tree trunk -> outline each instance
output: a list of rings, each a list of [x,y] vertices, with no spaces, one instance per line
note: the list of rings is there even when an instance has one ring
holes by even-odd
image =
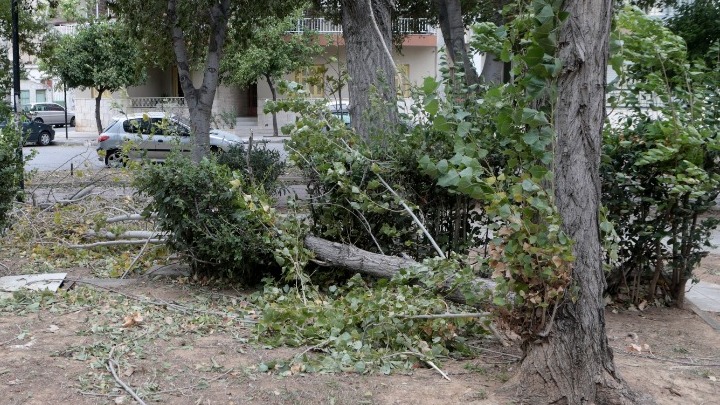
[[[277,94],[276,89],[272,80],[270,76],[265,74],[266,80],[271,91],[272,99],[275,103],[277,100]],[[277,116],[275,111],[272,112],[273,132],[273,136],[278,136],[278,129]]]
[[[526,343],[524,359],[518,372],[508,384],[524,404],[614,404],[633,403],[634,399],[627,390],[614,365],[613,354],[608,344],[605,328],[603,293],[605,282],[602,266],[599,227],[601,131],[605,114],[605,90],[609,34],[612,11],[612,0],[579,0],[564,2],[563,9],[571,15],[561,28],[558,44],[558,52],[563,64],[563,71],[558,80],[558,103],[556,107],[556,126],[557,136],[554,161],[555,191],[556,204],[563,221],[563,231],[574,240],[574,252],[573,280],[579,290],[576,302],[567,300],[559,307],[552,332],[547,338]]]
[[[101,88],[97,88],[98,93],[97,97],[95,99],[95,117],[98,134],[102,133],[103,128],[102,127],[101,117],[100,115],[101,103],[102,95],[105,90]]]
[[[469,86],[478,83],[478,76],[474,66],[468,54],[465,41],[465,27],[463,21],[460,0],[434,0],[435,5],[438,10],[439,23],[444,40],[447,54],[453,66],[457,66],[465,75],[465,84]]]
[[[340,267],[363,274],[379,278],[391,278],[401,270],[417,266],[420,264],[409,258],[383,255],[363,250],[353,246],[330,241],[310,235],[305,238],[305,247],[314,253],[317,260],[321,261],[323,265]],[[440,292],[445,293],[447,299],[456,303],[476,305],[480,305],[484,303],[468,303],[463,293],[452,288],[452,280],[447,280],[446,284],[438,287]],[[494,291],[496,283],[488,279],[479,278],[474,280],[472,287],[475,296],[483,296],[485,291]]]
[[[350,113],[353,128],[365,139],[396,127],[399,120],[396,98],[396,86],[395,82],[396,70],[390,51],[392,47],[391,12],[394,7],[394,0],[341,0],[343,34],[346,45],[349,77]],[[374,101],[383,103],[379,110],[370,108]],[[379,100],[373,98],[373,88],[378,92]]]
[[[192,158],[193,162],[199,162],[209,152],[209,136],[212,108],[216,91],[219,83],[220,62],[228,27],[230,0],[221,0],[213,3],[211,10],[212,18],[207,56],[201,86],[196,89],[192,80],[184,34],[177,15],[176,6],[177,0],[169,0],[167,14],[172,36],[172,44],[176,57],[179,79],[190,114],[190,130],[193,137]]]

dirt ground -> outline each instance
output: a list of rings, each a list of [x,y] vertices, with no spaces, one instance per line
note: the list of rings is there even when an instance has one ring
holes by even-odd
[[[350,373],[324,374],[260,372],[259,364],[272,364],[273,359],[290,359],[304,348],[264,348],[253,340],[253,325],[241,320],[254,318],[254,310],[246,304],[244,292],[213,291],[209,288],[163,279],[146,279],[132,285],[110,288],[88,288],[78,284],[66,283],[72,290],[55,294],[19,296],[0,304],[0,404],[131,404],[136,402],[117,383],[108,367],[110,357],[119,380],[138,392],[146,403],[192,404],[508,404],[502,384],[514,373],[519,349],[490,342],[484,345],[486,356],[466,361],[445,360],[439,365],[448,375],[450,382],[431,368],[419,368],[410,372],[387,375]],[[691,311],[669,308],[649,308],[631,311],[610,306],[607,311],[607,331],[617,367],[633,389],[653,396],[658,404],[715,404],[720,393],[720,334]],[[714,257],[703,263],[703,279],[720,276],[720,258]],[[77,268],[68,270],[68,280],[90,275],[89,270]],[[13,263],[4,260],[4,265],[12,270]],[[0,276],[8,272],[0,265]]]

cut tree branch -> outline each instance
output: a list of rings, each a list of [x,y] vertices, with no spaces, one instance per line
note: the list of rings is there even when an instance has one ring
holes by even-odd
[[[317,259],[322,262],[321,265],[326,265],[342,267],[359,273],[381,278],[390,278],[397,274],[400,270],[420,266],[418,262],[410,258],[383,255],[363,250],[353,246],[334,242],[317,237],[309,235],[305,239],[305,247],[312,251]],[[446,294],[446,298],[451,301],[463,304],[468,304],[463,294],[452,288],[452,278],[439,288]],[[496,283],[488,279],[477,278],[473,282],[473,289],[480,294],[486,291],[491,291],[495,289]]]

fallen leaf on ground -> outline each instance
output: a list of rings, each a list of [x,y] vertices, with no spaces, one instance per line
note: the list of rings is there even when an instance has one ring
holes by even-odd
[[[124,321],[122,326],[126,328],[139,325],[143,322],[143,317],[137,312],[135,313],[124,317]]]
[[[630,344],[628,347],[628,351],[631,352],[643,353],[642,352],[642,347],[636,344]]]

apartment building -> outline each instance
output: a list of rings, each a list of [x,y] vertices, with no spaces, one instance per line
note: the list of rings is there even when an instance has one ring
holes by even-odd
[[[147,81],[142,85],[129,87],[123,91],[103,95],[101,106],[101,119],[104,125],[121,112],[130,113],[149,111],[162,111],[188,115],[176,68],[170,67],[165,69],[149,68]],[[250,130],[262,134],[270,134],[272,130],[272,116],[263,112],[266,101],[272,98],[269,86],[262,80],[245,88],[229,85],[221,85],[217,90],[213,106],[215,125],[227,129],[233,126],[238,134],[247,134]],[[332,93],[330,83],[323,79],[328,76],[337,78],[340,71],[344,70],[346,65],[346,51],[341,27],[321,18],[303,18],[298,20],[295,28],[288,34],[299,33],[307,30],[319,33],[318,40],[325,48],[324,53],[316,58],[312,67],[302,72],[293,72],[283,78],[303,84],[312,97],[316,99],[339,97]],[[423,19],[399,19],[395,28],[406,34],[401,52],[395,52],[395,62],[403,73],[398,79],[400,93],[406,97],[410,96],[410,85],[421,83],[424,77],[437,75],[439,58],[438,51],[443,44],[441,35]],[[78,130],[95,130],[94,116],[96,91],[89,89],[84,91],[76,90],[74,103]],[[294,121],[295,117],[290,113],[278,115],[278,122],[280,126]],[[348,95],[347,88],[341,90],[342,98],[347,99]],[[201,82],[201,72],[196,72],[196,84]]]

